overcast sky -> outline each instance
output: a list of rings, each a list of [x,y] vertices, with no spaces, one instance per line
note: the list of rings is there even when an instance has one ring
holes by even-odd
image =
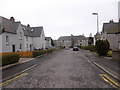
[[[25,25],[30,24],[31,28],[33,26],[43,26],[44,28],[45,35],[48,36],[52,37],[53,39],[57,39],[61,36],[68,36],[72,34],[75,35],[81,35],[83,34],[88,37],[91,32],[93,36],[97,31],[97,19],[96,15],[92,15],[94,12],[99,14],[99,32],[100,30],[101,32],[103,23],[108,22],[109,22],[110,19],[113,19],[116,23],[118,20],[118,1],[120,0],[0,0],[0,16],[7,17],[5,18],[9,18],[12,16],[14,17],[16,21],[21,21],[21,23]]]

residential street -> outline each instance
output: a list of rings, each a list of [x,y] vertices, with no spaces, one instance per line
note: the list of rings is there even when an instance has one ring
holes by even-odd
[[[72,51],[72,49],[68,49],[70,50],[63,50],[56,52],[53,53],[47,56],[42,57],[21,65],[15,68],[16,67],[11,68],[12,72],[7,74],[7,70],[5,71],[3,71],[3,77],[6,78],[10,75],[15,74],[16,69],[19,67],[19,69],[24,70],[22,69],[26,66],[27,69],[28,65],[28,64],[35,65],[35,64],[38,65],[29,70],[23,73],[27,73],[27,75],[14,80],[8,84],[2,87],[5,88],[113,88],[110,84],[104,81],[100,74],[105,74],[104,72],[90,62],[97,59],[97,57],[93,56],[90,52],[88,55],[88,52],[84,50],[76,51]],[[11,71],[9,70],[8,70],[9,72]],[[7,76],[4,76],[5,75]]]

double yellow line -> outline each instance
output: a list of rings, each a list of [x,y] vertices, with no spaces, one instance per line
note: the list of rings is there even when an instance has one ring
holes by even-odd
[[[28,75],[28,73],[24,73],[22,74],[17,76],[11,79],[4,82],[0,84],[0,87],[4,86],[10,83],[15,80],[16,80],[21,77],[23,77],[27,75]]]
[[[120,84],[116,83],[116,82],[109,78],[107,74],[99,74],[104,80],[105,81],[107,82],[115,88],[120,88]]]

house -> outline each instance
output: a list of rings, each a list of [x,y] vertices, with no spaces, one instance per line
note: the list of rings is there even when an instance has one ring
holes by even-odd
[[[5,18],[0,16],[0,39],[2,39],[0,43],[0,52],[10,52],[25,51],[30,51],[36,49],[45,49],[45,37],[43,27],[30,27],[30,25],[28,25],[26,26],[21,24],[21,22],[16,22],[14,18],[15,17],[11,17],[10,19]]]
[[[101,37],[102,40],[106,40],[107,39],[110,44],[110,49],[115,50],[117,50],[119,45],[118,46],[119,38],[118,40],[119,32],[120,32],[118,28],[119,24],[120,26],[119,22],[115,22],[112,20],[110,20],[109,23],[103,23],[103,27]]]
[[[47,49],[53,48],[53,44],[52,46],[53,42],[51,37],[45,37],[46,42],[45,47]]]
[[[65,48],[69,48],[71,46],[75,46],[73,45],[80,46],[87,46],[88,44],[88,40],[85,36],[81,35],[77,36],[70,35],[72,36],[61,36],[58,40],[58,46],[64,46]]]
[[[12,17],[11,16],[10,20],[0,16],[0,36],[2,39],[2,41],[0,43],[0,47],[2,48],[0,52],[15,52],[20,50],[22,45],[23,45],[24,41],[23,40],[23,30],[21,28],[21,23],[19,22],[15,22],[14,18]]]
[[[46,49],[45,48],[45,38],[44,31],[42,26],[40,27],[30,27],[29,23],[27,26],[23,25],[22,25],[24,33],[24,38],[25,46],[27,51],[34,50]]]
[[[120,60],[120,19],[119,22],[115,22],[112,20],[111,19],[109,23],[105,23],[103,24],[103,28],[101,38],[103,40],[107,39],[110,44],[110,49],[112,49],[113,53],[112,57],[114,58],[112,59],[116,59]]]

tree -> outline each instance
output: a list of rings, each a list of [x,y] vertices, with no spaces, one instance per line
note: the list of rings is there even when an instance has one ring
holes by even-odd
[[[108,41],[106,40],[97,40],[96,43],[96,48],[99,55],[106,56],[108,51],[109,51],[110,47],[110,45]]]

